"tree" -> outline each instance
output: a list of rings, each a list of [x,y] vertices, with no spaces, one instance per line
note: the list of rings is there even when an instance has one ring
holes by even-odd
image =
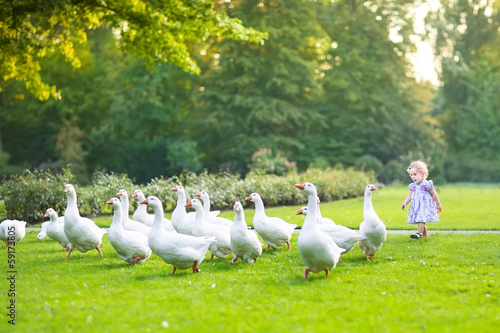
[[[174,168],[169,158],[171,149],[179,163],[184,163],[189,169],[198,168],[196,164],[181,160],[183,152],[192,157],[195,151],[183,134],[182,122],[191,103],[191,75],[170,64],[157,65],[156,71],[148,71],[142,63],[134,57],[122,54],[114,46],[114,37],[109,29],[99,28],[88,32],[89,41],[84,45],[78,45],[77,50],[84,65],[79,70],[64,62],[61,55],[54,54],[42,60],[42,75],[62,87],[63,98],[59,100],[50,99],[43,102],[28,94],[21,87],[7,86],[3,93],[4,103],[2,110],[5,122],[10,124],[3,129],[5,146],[12,155],[12,160],[28,167],[55,167],[70,164],[79,182],[86,182],[93,170],[104,168],[117,172],[127,173],[144,183],[157,176],[170,173]],[[177,142],[185,144],[187,148],[179,151]]]
[[[317,70],[318,81],[323,85],[324,99],[318,106],[322,114],[326,115],[325,130],[311,132],[307,140],[314,154],[326,156],[329,162],[351,165],[356,158],[367,154],[375,156],[384,163],[397,158],[410,150],[424,150],[432,142],[436,140],[435,125],[430,122],[428,111],[415,96],[422,90],[430,88],[415,83],[406,54],[415,48],[409,36],[413,33],[412,19],[406,17],[410,6],[404,2],[383,1],[365,2],[352,0],[344,2],[317,3],[318,20],[326,36],[323,41],[324,54]],[[400,36],[400,41],[395,41],[390,38],[390,29],[397,29]]]
[[[320,122],[321,116],[308,106],[319,97],[320,89],[314,77],[315,62],[318,54],[314,43],[317,26],[314,17],[314,8],[308,3],[297,1],[235,1],[225,4],[226,10],[231,17],[237,17],[247,24],[269,33],[269,40],[265,44],[251,45],[234,41],[220,41],[213,39],[197,46],[194,55],[198,55],[204,73],[199,77],[197,99],[198,103],[192,135],[198,139],[201,148],[205,153],[204,162],[212,169],[224,168],[245,172],[253,154],[263,148],[268,148],[285,157],[295,160],[298,152],[304,150],[304,145],[297,134]]]
[[[36,0],[22,0],[16,1],[0,0],[0,70],[2,82],[11,79],[25,81],[27,89],[41,100],[46,100],[52,97],[58,100],[61,96],[56,86],[46,83],[41,75],[41,60],[51,54],[59,53],[74,67],[81,67],[81,58],[75,50],[75,44],[83,44],[87,42],[87,30],[103,26],[113,30],[118,47],[124,52],[143,59],[148,69],[153,69],[156,63],[169,61],[189,72],[199,73],[199,68],[193,60],[186,45],[188,41],[202,41],[211,36],[222,39],[233,39],[254,42],[261,42],[267,35],[250,28],[244,27],[238,19],[232,18],[214,8],[213,0],[186,1],[180,0],[139,1],[129,0],[108,0],[104,1],[92,0],[77,1],[67,0],[40,1]]]
[[[500,1],[487,1],[449,0],[441,2],[441,6],[428,21],[429,29],[436,37],[436,50],[441,63],[441,79],[443,83],[442,92],[443,104],[440,116],[448,147],[448,176],[449,180],[500,181],[500,147],[497,138],[500,128],[500,11]]]

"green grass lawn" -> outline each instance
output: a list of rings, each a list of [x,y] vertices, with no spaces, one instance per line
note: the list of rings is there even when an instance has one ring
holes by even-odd
[[[30,231],[16,249],[16,331],[21,332],[155,332],[159,331],[186,332],[268,332],[272,331],[309,332],[351,332],[355,331],[376,332],[496,332],[500,324],[500,234],[431,234],[434,229],[499,229],[499,187],[441,186],[438,191],[442,204],[441,222],[430,226],[431,237],[414,241],[406,235],[391,235],[375,258],[368,262],[357,245],[348,253],[341,257],[341,261],[326,280],[324,273],[311,274],[308,281],[301,279],[304,267],[296,245],[297,234],[293,234],[291,250],[283,248],[266,253],[252,266],[239,261],[236,265],[229,264],[230,256],[226,259],[205,260],[200,266],[201,273],[194,275],[188,270],[171,275],[172,268],[155,255],[143,264],[132,266],[119,260],[105,235],[103,246],[104,258],[100,258],[95,250],[84,254],[74,251],[69,261],[64,260],[67,253],[52,239],[36,242],[37,231]],[[373,194],[374,207],[389,229],[415,228],[406,224],[406,212],[399,209],[407,193],[406,187],[386,187]],[[323,215],[330,217],[338,223],[357,228],[362,218],[362,198],[321,204]],[[300,206],[268,208],[268,215],[279,216],[302,225],[303,218],[293,214]],[[7,316],[9,281],[5,277],[0,284],[4,314],[0,332],[12,329]],[[1,251],[0,259],[7,277],[7,251]],[[99,225],[108,226],[112,217],[98,218]],[[246,208],[246,219],[251,222],[253,210]],[[233,212],[221,213],[232,219]]]
[[[440,332],[494,332],[500,325],[499,279],[500,236],[491,234],[458,235],[454,234],[436,234],[427,239],[413,240],[403,235],[391,235],[375,258],[367,262],[357,245],[348,253],[342,256],[341,261],[326,280],[324,273],[312,274],[307,281],[302,279],[303,265],[296,244],[297,234],[293,234],[291,250],[283,248],[265,253],[253,266],[239,262],[235,266],[222,259],[202,262],[200,274],[194,275],[188,270],[171,275],[172,268],[155,255],[142,265],[132,266],[118,259],[106,236],[103,248],[104,258],[100,258],[95,250],[84,254],[75,251],[69,261],[63,261],[66,254],[54,241],[35,242],[36,232],[30,232],[16,250],[16,312],[16,332],[31,332],[35,329],[42,332],[155,332],[164,330],[176,332],[245,332],[324,331],[351,332],[358,330],[369,332],[413,332],[417,331]],[[8,306],[6,279],[2,279],[2,306]],[[9,326],[5,315],[0,330],[6,332]],[[1,261],[6,262],[6,252],[2,250]]]

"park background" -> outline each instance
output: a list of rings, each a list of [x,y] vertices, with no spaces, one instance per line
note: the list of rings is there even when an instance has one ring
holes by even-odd
[[[225,210],[222,215],[232,218],[231,204],[255,190],[263,194],[268,214],[301,224],[304,219],[293,214],[306,200],[292,184],[308,180],[314,182],[320,191],[322,214],[355,229],[363,216],[361,191],[369,180],[380,187],[373,197],[374,207],[391,232],[378,256],[368,263],[357,246],[344,256],[328,279],[316,273],[307,281],[302,278],[303,265],[297,246],[297,232],[291,237],[292,248],[265,252],[255,265],[231,265],[228,260],[203,261],[200,275],[184,271],[170,276],[172,268],[155,255],[144,264],[131,266],[119,260],[105,235],[103,245],[104,259],[93,253],[74,253],[66,263],[64,250],[53,240],[36,241],[37,230],[30,230],[16,249],[16,303],[16,326],[9,325],[4,315],[0,330],[59,332],[183,331],[278,331],[455,332],[496,332],[500,318],[498,267],[499,260],[500,104],[500,1],[487,0],[404,1],[400,0],[288,1],[138,1],[0,0],[0,201],[0,218],[22,218],[38,227],[46,208],[53,206],[62,215],[65,205],[64,182],[76,183],[81,213],[92,217],[103,228],[112,222],[103,204],[121,188],[142,188],[147,194],[158,194],[170,212],[176,200],[170,186],[181,183],[193,194],[203,189],[210,191],[214,206]],[[430,228],[431,238],[415,241],[407,237],[414,229],[405,222],[407,212],[400,209],[410,180],[405,170],[410,160],[425,159],[444,207],[440,222]],[[251,225],[253,205],[245,206],[247,223]],[[3,296],[9,287],[5,278],[0,286]],[[8,251],[1,251],[1,263],[8,261]],[[427,49],[425,64],[420,56]],[[2,307],[10,301],[2,296]]]
[[[89,184],[95,171],[124,173],[138,184],[144,184],[159,176],[170,177],[186,171],[230,172],[244,176],[256,167],[269,173],[284,174],[296,168],[300,173],[310,167],[323,168],[374,170],[381,183],[409,182],[405,170],[410,159],[422,158],[430,164],[430,178],[437,182],[500,182],[500,74],[499,1],[444,0],[440,1],[349,1],[142,1],[84,1],[76,3],[69,1],[1,1],[0,177],[22,173],[24,169],[61,170],[69,165],[79,184]],[[431,51],[432,63],[425,68],[415,57],[423,50]]]

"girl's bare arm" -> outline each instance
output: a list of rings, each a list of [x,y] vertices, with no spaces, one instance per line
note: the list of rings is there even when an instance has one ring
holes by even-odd
[[[442,211],[442,207],[440,203],[439,197],[438,197],[437,193],[433,187],[429,192],[431,195],[435,203],[438,214],[439,213]]]

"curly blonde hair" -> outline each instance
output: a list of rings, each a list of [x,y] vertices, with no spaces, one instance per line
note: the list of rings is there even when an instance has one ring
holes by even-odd
[[[421,172],[424,176],[425,180],[428,176],[428,168],[426,163],[420,160],[418,160],[410,163],[409,167],[407,168],[407,172],[410,173],[410,169],[415,168],[416,168],[418,172]]]

